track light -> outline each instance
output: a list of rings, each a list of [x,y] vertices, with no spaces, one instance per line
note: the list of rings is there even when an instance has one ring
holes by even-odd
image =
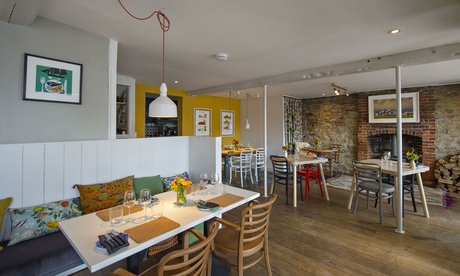
[[[335,83],[331,83],[331,85],[334,89],[334,92],[337,96],[340,95],[340,91],[342,91],[343,92],[345,96],[349,96],[349,95],[346,88],[345,88],[335,85]]]

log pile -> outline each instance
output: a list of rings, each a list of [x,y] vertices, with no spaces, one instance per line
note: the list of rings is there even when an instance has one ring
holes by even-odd
[[[439,159],[436,164],[434,174],[435,178],[437,181],[438,186],[444,185],[450,192],[460,193],[460,154],[458,155],[453,155],[449,156],[444,159]]]

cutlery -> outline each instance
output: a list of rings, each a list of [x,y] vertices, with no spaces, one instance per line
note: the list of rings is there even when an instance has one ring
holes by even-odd
[[[116,246],[116,244],[112,241],[111,237],[107,234],[103,235],[106,237],[106,240],[109,245],[113,248],[117,247]]]
[[[125,243],[121,237],[118,232],[112,229],[111,233],[112,233],[114,240],[120,245],[124,244]]]
[[[44,92],[44,89],[45,77],[43,76],[40,77],[40,82],[42,85],[41,92]]]

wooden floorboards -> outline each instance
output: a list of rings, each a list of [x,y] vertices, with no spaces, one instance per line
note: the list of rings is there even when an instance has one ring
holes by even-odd
[[[273,275],[460,275],[460,206],[454,206],[450,211],[438,206],[429,206],[431,218],[427,219],[423,215],[422,206],[418,204],[418,213],[413,212],[411,204],[405,204],[404,234],[395,233],[396,223],[391,210],[391,205],[384,204],[384,212],[383,225],[379,224],[378,208],[365,208],[365,200],[361,200],[356,214],[345,208],[349,191],[329,188],[330,201],[328,202],[322,197],[317,186],[312,183],[308,199],[302,202],[299,197],[297,209],[293,207],[291,199],[289,207],[285,203],[285,188],[277,185],[276,192],[279,197],[273,208],[270,219],[269,248]],[[262,261],[258,266],[247,270],[244,275],[266,275],[265,265]],[[223,215],[228,220],[236,220],[242,209],[238,208]],[[261,186],[247,184],[247,188],[263,192]]]

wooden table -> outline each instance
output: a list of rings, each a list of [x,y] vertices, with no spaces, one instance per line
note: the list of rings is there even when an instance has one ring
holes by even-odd
[[[123,231],[141,224],[134,222],[123,223],[119,226],[111,226],[108,221],[103,221],[94,213],[89,214],[59,222],[59,227],[91,272],[97,271],[107,266],[136,254],[165,239],[171,237],[199,224],[241,205],[259,197],[260,193],[229,186],[226,192],[243,197],[243,199],[226,207],[221,207],[218,211],[212,212],[198,211],[192,200],[202,199],[207,200],[219,196],[210,194],[193,196],[187,195],[187,204],[183,207],[179,207],[174,204],[176,197],[176,193],[172,191],[156,195],[164,205],[164,216],[180,224],[180,227],[160,235],[142,243],[137,243],[133,239],[129,239],[130,245],[110,255],[104,250],[97,248],[95,244],[99,235],[104,234],[113,229],[119,232],[125,232]],[[133,219],[139,218],[145,215],[143,210],[132,214]]]
[[[231,156],[236,156],[240,155],[241,152],[246,149],[250,149],[254,152],[252,153],[256,152],[257,148],[245,148],[241,147],[238,149],[222,149],[222,156],[224,159],[224,173],[225,179],[228,183],[230,174],[229,163],[229,161]]]
[[[288,155],[287,159],[288,163],[292,165],[293,167],[293,206],[297,208],[297,166],[299,165],[310,164],[318,164],[319,166],[323,188],[326,198],[327,201],[329,201],[328,191],[327,188],[327,184],[325,180],[322,164],[328,162],[328,158],[315,158],[311,156],[309,156],[299,154],[296,159],[296,155]]]
[[[416,177],[419,189],[425,217],[429,218],[429,213],[427,205],[421,175],[422,171],[423,172],[429,171],[429,167],[427,166],[416,167],[415,169],[411,169],[408,163],[404,163],[403,166],[402,176],[416,174]],[[391,165],[389,166],[382,166],[382,173],[390,174],[390,175],[394,176],[395,182],[395,190],[398,189],[398,179],[397,162],[390,161]],[[351,210],[351,207],[355,190],[356,182],[354,174],[348,200],[347,208]],[[380,159],[369,159],[367,160],[360,160],[360,162],[375,163],[380,165],[381,161]],[[400,201],[396,200],[395,202],[397,203]]]
[[[325,147],[317,149],[315,148],[310,148],[306,147],[308,148],[302,148],[301,150],[314,153],[326,154],[330,154],[334,156],[327,156],[328,159],[330,164],[330,173],[331,179],[333,176],[333,162],[337,162],[339,167],[339,171],[341,171],[340,156],[340,148],[336,147]]]

